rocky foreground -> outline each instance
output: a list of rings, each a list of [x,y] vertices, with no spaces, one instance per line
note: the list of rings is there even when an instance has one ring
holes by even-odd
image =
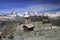
[[[40,31],[36,31],[26,32],[18,32],[14,33],[12,38],[8,38],[8,37],[0,39],[3,40],[60,40],[60,28],[55,28],[57,29],[49,29]]]

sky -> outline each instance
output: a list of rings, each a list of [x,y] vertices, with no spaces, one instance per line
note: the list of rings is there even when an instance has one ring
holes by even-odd
[[[26,12],[27,11],[31,12],[29,13],[34,13],[36,11],[40,13],[49,12],[56,12],[60,11],[60,0],[0,0],[0,14],[6,14],[11,13],[12,10],[16,10],[17,13],[22,14]]]

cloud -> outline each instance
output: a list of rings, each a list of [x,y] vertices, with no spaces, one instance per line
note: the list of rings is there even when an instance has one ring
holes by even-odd
[[[32,5],[22,8],[17,8],[17,11],[24,13],[26,11],[33,12],[37,11],[37,12],[41,11],[39,12],[43,11],[41,12],[45,11],[56,10],[60,8],[60,6],[58,5],[52,5],[46,4],[42,4],[40,5]]]
[[[41,12],[45,11],[54,10],[60,9],[60,6],[58,5],[45,4],[34,4],[36,5],[32,5],[21,8],[17,7],[17,8],[5,9],[0,9],[0,13],[9,13],[13,10],[14,10],[18,11],[16,12],[21,14],[25,13],[25,11],[33,12],[37,11],[37,12],[41,11],[39,12],[43,11]]]
[[[60,8],[60,6],[58,5],[51,5],[47,4],[43,4],[41,5],[35,5],[29,6],[24,9],[26,9],[30,11],[42,11],[55,9]]]

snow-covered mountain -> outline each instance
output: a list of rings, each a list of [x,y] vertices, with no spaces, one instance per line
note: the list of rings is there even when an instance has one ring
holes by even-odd
[[[29,17],[30,15],[29,11],[26,11],[24,15],[24,17]]]
[[[7,21],[18,21],[22,22],[23,20],[23,18],[20,14],[19,16],[15,10],[14,10],[8,15],[2,15],[0,16],[0,20]]]
[[[46,16],[50,18],[51,19],[59,19],[60,17],[60,12],[54,13],[47,13],[41,14],[37,12],[36,12],[32,14],[29,13],[29,11],[26,11],[23,15],[21,14],[16,14],[18,13],[14,10],[8,15],[0,15],[0,20],[9,21],[13,20],[14,21],[18,20],[17,21],[19,20],[20,21],[24,19],[24,17],[37,16]]]

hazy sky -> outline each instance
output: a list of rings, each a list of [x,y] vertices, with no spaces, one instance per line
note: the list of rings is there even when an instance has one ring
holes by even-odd
[[[4,14],[9,13],[13,10],[16,10],[18,12],[16,13],[21,13],[21,14],[25,12],[26,11],[33,12],[37,11],[38,12],[55,12],[60,11],[60,0],[0,0],[0,14]]]

